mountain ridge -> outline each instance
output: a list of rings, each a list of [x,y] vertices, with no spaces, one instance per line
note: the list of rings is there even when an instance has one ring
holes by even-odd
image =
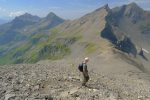
[[[130,3],[132,4],[126,5],[112,9],[110,14],[106,17],[107,22],[104,33],[103,32],[102,37],[106,38],[111,41],[116,45],[116,47],[122,51],[133,54],[137,59],[142,59],[140,58],[139,57],[139,53],[141,48],[145,48],[149,51],[150,50],[148,44],[149,44],[149,40],[147,38],[149,37],[148,33],[149,34],[150,27],[148,26],[150,22],[148,15],[150,14],[149,11],[145,11],[137,5],[134,3]],[[144,62],[146,61],[141,60],[146,69],[149,70],[149,66],[148,61]],[[146,59],[150,59],[149,56],[149,54],[144,53]],[[146,30],[145,33],[148,35],[144,35],[143,32],[143,31]],[[145,26],[145,28],[139,28],[143,26],[144,24]]]
[[[108,56],[113,56],[114,52],[113,51],[117,49],[121,51],[123,53],[117,53],[120,55],[125,56],[127,53],[129,57],[125,57],[128,63],[130,61],[136,63],[135,65],[149,66],[142,61],[140,65],[138,60],[142,58],[138,55],[139,51],[140,45],[135,42],[139,40],[137,40],[136,37],[140,38],[139,34],[142,30],[138,28],[144,23],[148,23],[147,12],[140,8],[136,4],[132,3],[133,4],[125,5],[116,8],[110,9],[108,5],[104,5],[104,6],[99,8],[94,11],[83,16],[81,18],[70,21],[64,21],[63,19],[59,19],[61,24],[59,24],[52,28],[49,28],[50,24],[47,24],[47,22],[51,22],[51,20],[47,20],[47,18],[51,18],[54,16],[58,16],[53,13],[49,13],[46,17],[39,21],[40,23],[39,24],[30,26],[25,28],[26,30],[30,30],[28,31],[24,32],[30,36],[29,40],[22,44],[22,46],[18,46],[9,51],[8,50],[7,57],[5,54],[3,57],[13,58],[14,59],[13,63],[31,63],[46,59],[55,60],[65,58],[70,58],[88,56],[86,55],[93,56],[99,54],[103,54]],[[138,31],[133,33],[131,28],[127,27],[128,26],[126,25],[134,27],[132,28]],[[149,32],[145,28],[145,33]],[[46,23],[44,24],[41,27],[41,23]],[[107,51],[110,55],[105,54]],[[30,33],[34,33],[32,35],[28,34]],[[141,13],[145,13],[142,16]],[[140,35],[144,38],[144,35]],[[130,14],[131,9],[132,13]],[[11,54],[8,52],[12,52]],[[130,54],[132,55],[130,58]]]

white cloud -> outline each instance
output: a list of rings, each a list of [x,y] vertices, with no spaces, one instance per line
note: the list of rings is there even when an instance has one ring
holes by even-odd
[[[6,12],[6,9],[5,9],[1,7],[0,8],[0,12]]]
[[[9,13],[9,17],[14,17],[19,16],[25,13],[24,11],[14,11],[16,12],[11,12]]]

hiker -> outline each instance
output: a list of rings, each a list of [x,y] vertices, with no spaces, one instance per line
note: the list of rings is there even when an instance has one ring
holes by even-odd
[[[82,86],[86,86],[87,81],[88,83],[89,77],[87,67],[87,63],[89,60],[89,58],[87,56],[82,63],[82,64],[79,65],[79,69],[81,73],[82,71],[83,77]]]

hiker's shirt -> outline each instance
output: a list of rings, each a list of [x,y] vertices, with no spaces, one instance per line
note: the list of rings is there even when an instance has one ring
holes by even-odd
[[[86,63],[83,63],[83,72],[84,76],[88,76],[88,72]]]

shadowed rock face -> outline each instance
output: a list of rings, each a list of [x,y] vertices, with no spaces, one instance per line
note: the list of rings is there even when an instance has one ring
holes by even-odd
[[[140,22],[141,22],[145,19],[143,18],[147,18],[145,14],[146,14],[144,10],[139,7],[134,3],[130,3],[132,4],[121,6],[122,7],[117,7],[112,9],[107,12],[109,12],[107,16],[106,15],[106,20],[107,22],[105,27],[101,34],[101,36],[109,40],[114,44],[118,47],[117,48],[125,52],[133,54],[135,57],[137,53],[137,51],[135,45],[135,43],[133,43],[132,38],[128,36],[131,36],[129,35],[134,33],[131,33],[127,30],[122,29],[121,27],[120,23],[126,23],[124,22],[125,20],[130,22],[134,24]],[[145,33],[147,33],[149,29],[144,29],[146,30],[141,33],[147,32]],[[129,24],[124,24],[124,26],[121,26],[124,27],[129,26],[127,25]],[[136,32],[135,35],[136,37]]]
[[[108,24],[104,27],[106,28],[102,31],[101,35],[102,37],[107,39],[111,41],[112,43],[116,45],[116,48],[120,50],[129,54],[131,53],[132,54],[135,56],[136,56],[137,52],[136,48],[134,44],[129,37],[125,36],[124,37],[121,41],[119,38],[118,39],[115,33],[111,27],[112,26]]]
[[[137,51],[135,46],[132,42],[130,38],[126,37],[122,40],[120,41],[118,41],[117,46],[117,48],[129,54],[130,53],[134,55],[135,57],[137,55]]]
[[[107,22],[105,27],[103,31],[102,32],[101,36],[111,41],[116,47],[118,49],[129,54],[135,55],[133,56],[141,60],[138,62],[142,62],[142,63],[146,69],[150,71],[149,65],[150,65],[149,61],[150,57],[150,55],[145,52],[144,54],[141,50],[139,54],[138,52],[140,48],[142,48],[147,49],[145,50],[150,51],[149,43],[150,45],[149,36],[150,24],[150,20],[148,16],[150,15],[150,12],[144,10],[134,3],[131,3],[131,4],[120,6],[122,7],[117,7],[109,10],[109,12],[105,19]]]
[[[116,45],[116,48],[120,50],[129,54],[130,53],[134,55],[135,57],[137,53],[137,52],[136,48],[134,44],[131,40],[130,38],[125,35],[122,35],[123,39],[121,38],[117,38],[120,36],[116,36],[119,34],[116,34],[114,29],[112,27],[111,23],[108,22],[105,27],[101,34],[101,37],[105,38],[109,40],[114,44]]]
[[[101,37],[105,38],[109,40],[113,43],[116,44],[117,42],[117,38],[113,32],[113,30],[110,24],[107,23],[104,29],[101,34]]]

